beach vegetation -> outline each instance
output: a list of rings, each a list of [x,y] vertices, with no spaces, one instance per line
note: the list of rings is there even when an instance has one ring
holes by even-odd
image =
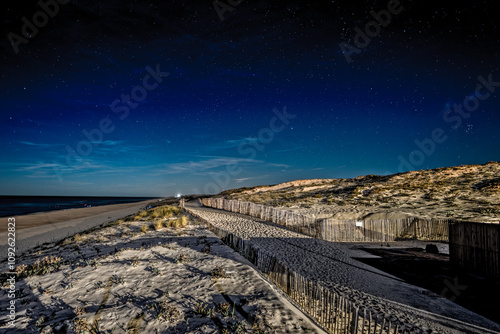
[[[212,317],[214,316],[214,312],[213,308],[210,308],[209,305],[203,302],[199,302],[195,307],[195,313],[205,317]]]
[[[158,221],[155,221],[154,225],[154,229],[157,231],[161,229],[163,226],[162,221],[160,220],[156,220]]]
[[[106,286],[106,285],[103,281],[99,281],[95,283],[95,287],[98,289],[105,288]]]
[[[163,275],[163,274],[158,267],[157,267],[153,265],[146,267],[146,270],[150,271],[154,276]]]
[[[167,322],[171,322],[177,319],[180,319],[181,315],[181,312],[175,306],[169,305],[167,301],[163,301],[161,302],[155,302],[149,305],[148,308],[154,312],[155,312],[154,318],[162,320]]]
[[[236,321],[231,324],[231,326],[228,331],[227,333],[237,334],[241,334],[246,333],[246,329],[244,323],[241,321]]]
[[[184,227],[186,227],[189,220],[187,216],[183,216],[181,217],[176,219],[175,224],[175,228]]]
[[[231,307],[229,303],[225,302],[220,302],[217,306],[217,312],[226,317],[230,315],[231,312],[230,311]]]
[[[75,234],[73,237],[73,242],[78,243],[84,241],[86,238],[83,236],[79,234]]]
[[[79,334],[88,333],[89,331],[89,327],[85,319],[81,318],[74,318],[72,322],[72,328],[73,332]]]
[[[124,280],[123,277],[117,275],[113,275],[110,280],[112,284],[117,285],[126,283],[125,282]]]
[[[125,221],[123,219],[119,219],[117,220],[112,222],[107,225],[109,227],[116,226],[121,224]]]
[[[36,322],[35,326],[36,324],[36,327],[40,328],[39,327],[43,326],[46,321],[46,318],[44,316],[40,316]]]
[[[168,227],[172,227],[176,229],[183,227],[181,228],[183,228],[187,226],[189,219],[188,217],[183,215],[183,216],[180,217],[176,219],[171,219],[167,221],[165,225]]]
[[[77,307],[72,311],[74,312],[76,316],[81,316],[85,314],[86,313],[86,309],[83,307]]]
[[[142,211],[140,212],[134,216],[133,220],[136,221],[142,220],[144,218],[148,216],[148,212],[146,211]]]
[[[257,323],[254,323],[253,327],[252,328],[254,334],[267,334],[267,331],[266,331],[261,328],[260,327]]]
[[[180,219],[175,219],[170,221],[169,222],[169,227],[173,227],[173,228],[177,229],[181,226],[180,221]]]
[[[52,256],[46,256],[45,258],[39,259],[30,265],[21,265],[17,266],[16,271],[18,275],[18,278],[22,278],[37,275],[43,275],[48,273],[55,272],[59,270],[63,264],[63,260],[62,257]]]
[[[177,263],[182,263],[189,262],[190,260],[190,256],[188,254],[184,253],[180,253],[176,258],[174,262]]]
[[[145,211],[147,216],[152,219],[161,218],[170,218],[181,214],[182,212],[182,208],[177,206],[173,206],[165,205],[166,206],[162,206],[150,209],[146,211]]]
[[[229,277],[225,269],[221,266],[219,265],[211,271],[211,277],[214,279],[219,279],[227,278]]]

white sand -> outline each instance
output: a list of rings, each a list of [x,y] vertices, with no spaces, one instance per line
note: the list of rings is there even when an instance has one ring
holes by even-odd
[[[102,225],[134,213],[145,207],[149,203],[153,202],[153,200],[139,202],[85,208],[62,210],[36,214],[19,216],[14,217],[16,225],[16,248],[18,255],[26,251],[44,243],[57,242],[67,237],[94,227]],[[7,218],[0,218],[0,254],[6,254],[7,250]]]
[[[38,329],[44,333],[73,333],[78,322],[89,324],[96,322],[99,330],[117,333],[216,333],[223,328],[236,330],[236,325],[258,334],[258,328],[269,333],[324,333],[259,274],[248,261],[220,242],[204,225],[192,224],[183,229],[164,228],[157,231],[150,229],[145,233],[141,233],[140,226],[152,223],[136,221],[103,228],[68,241],[58,246],[48,245],[46,249],[22,256],[21,262],[27,264],[48,256],[61,256],[65,264],[58,271],[38,276],[31,276],[17,283],[21,293],[17,298],[16,329],[8,329],[3,312],[0,324],[1,333],[36,333]],[[212,317],[195,313],[197,305],[203,303],[211,309],[224,302],[230,302],[229,316],[216,311]],[[156,317],[159,311],[151,305],[162,302],[177,311],[169,321]],[[229,277],[214,280],[210,274],[218,266],[222,266]],[[3,288],[0,292],[0,309],[4,311],[9,301]],[[182,253],[190,259],[181,263],[175,263]],[[233,305],[237,306],[233,315]]]

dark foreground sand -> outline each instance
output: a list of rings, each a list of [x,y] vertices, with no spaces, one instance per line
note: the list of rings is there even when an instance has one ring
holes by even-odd
[[[60,241],[66,237],[115,220],[134,213],[145,207],[150,203],[159,200],[148,200],[140,202],[123,204],[109,205],[87,208],[72,209],[20,216],[15,216],[16,228],[16,247],[18,254],[20,254],[43,243]],[[0,218],[0,254],[6,254],[8,238],[7,233],[8,217]],[[5,260],[3,257],[0,262]]]

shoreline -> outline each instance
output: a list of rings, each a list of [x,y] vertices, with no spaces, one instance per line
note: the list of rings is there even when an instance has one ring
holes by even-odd
[[[13,217],[16,219],[16,230],[30,228],[40,226],[46,224],[52,224],[74,219],[88,217],[109,211],[124,209],[128,207],[135,206],[139,204],[144,205],[151,202],[156,202],[162,198],[157,198],[155,199],[128,203],[112,204],[97,206],[78,208],[63,209],[18,215],[0,217],[1,224],[0,227],[0,233],[7,232],[7,224],[3,224],[4,220],[7,221],[8,218]]]
[[[158,198],[152,197],[134,201],[121,203],[103,204],[99,204],[87,207],[82,207],[56,208],[43,211],[29,212],[25,212],[18,214],[2,215],[0,218],[1,219],[12,217],[28,216],[33,215],[46,213],[50,213],[60,211],[64,211],[78,209],[87,209],[95,207],[99,207],[115,205],[126,204],[132,204],[147,201],[156,201],[159,199],[163,199],[166,197]],[[24,196],[18,196],[21,197],[26,197]],[[92,198],[97,198],[95,197],[89,197]]]
[[[158,199],[139,202],[122,204],[116,204],[87,208],[82,208],[54,211],[50,212],[30,215],[18,216],[14,216],[16,224],[16,245],[17,257],[23,253],[42,244],[57,242],[69,236],[113,221],[135,213],[150,203],[158,202]],[[8,218],[0,218],[0,252],[6,255],[8,238],[7,225]],[[0,262],[7,260],[2,258]]]

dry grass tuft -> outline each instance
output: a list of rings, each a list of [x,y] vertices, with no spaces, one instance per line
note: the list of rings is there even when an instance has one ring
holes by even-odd
[[[214,279],[218,279],[229,278],[229,276],[226,272],[226,271],[222,266],[218,265],[216,268],[211,271],[211,277]]]
[[[37,275],[42,275],[53,272],[58,271],[63,264],[63,261],[61,257],[52,256],[48,256],[41,259],[39,259],[31,265],[20,265],[15,269],[18,275],[18,279],[21,278]]]
[[[161,218],[170,218],[178,215],[182,213],[182,208],[177,206],[173,206],[165,205],[166,206],[162,206],[151,209],[145,212],[147,216],[152,219]]]
[[[163,223],[159,220],[158,220],[156,221],[155,221],[154,225],[154,229],[157,231],[161,229],[163,227]]]
[[[175,219],[170,220],[164,224],[168,227],[172,227],[176,229],[177,229],[182,227],[183,228],[187,226],[189,219],[187,216],[183,216],[176,219]]]
[[[214,316],[214,312],[213,308],[210,308],[208,304],[201,302],[197,304],[194,311],[195,311],[195,313],[205,317],[210,317],[210,318]]]
[[[150,304],[148,308],[156,312],[154,318],[157,319],[163,320],[167,322],[171,322],[173,321],[181,318],[181,312],[174,306],[168,305],[167,301],[161,301],[163,302],[158,302]]]
[[[73,242],[77,243],[82,242],[86,240],[86,237],[83,236],[79,234],[75,234],[73,237]]]
[[[217,306],[217,312],[226,317],[230,315],[231,308],[229,303],[225,302],[220,302]]]
[[[180,253],[175,260],[175,263],[182,263],[189,262],[190,260],[190,256],[188,254],[184,253]]]

